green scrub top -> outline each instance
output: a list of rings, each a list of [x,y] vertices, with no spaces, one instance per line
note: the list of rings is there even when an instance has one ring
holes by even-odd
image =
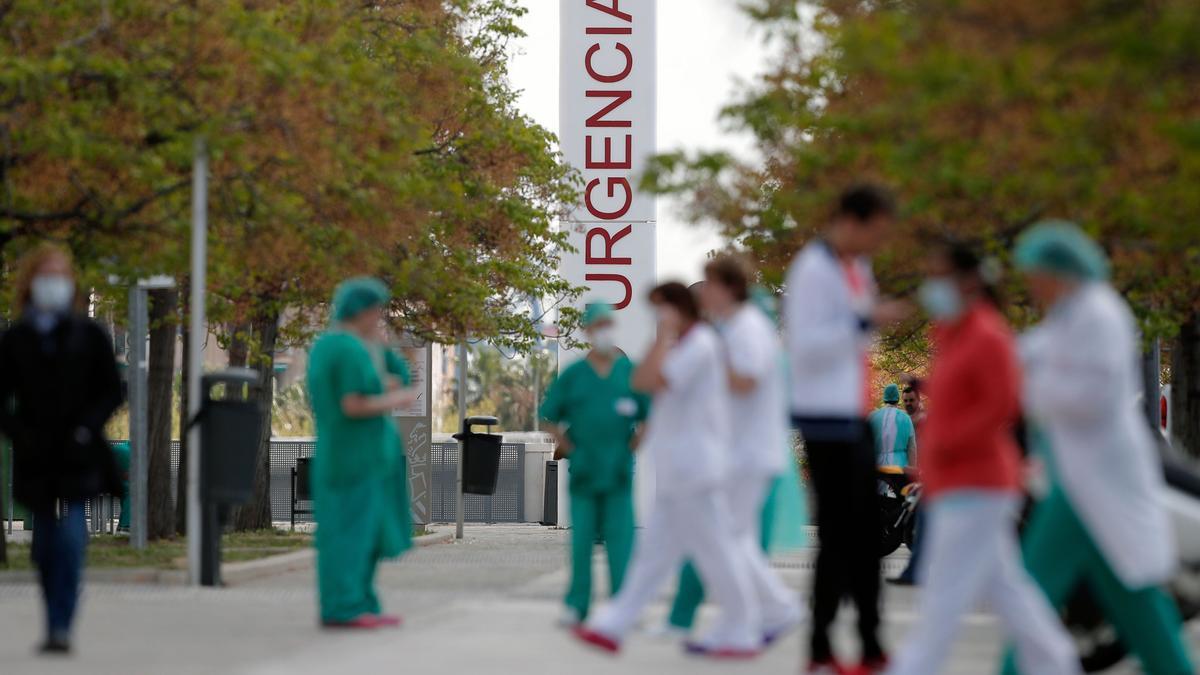
[[[649,413],[650,397],[633,391],[630,382],[634,366],[628,358],[620,356],[615,361],[607,377],[602,378],[585,357],[564,370],[549,388],[540,410],[541,418],[564,426],[566,435],[574,446],[569,459],[571,491],[583,493],[602,493],[630,485],[633,466],[631,443],[637,423],[645,420]]]
[[[370,346],[348,332],[332,331],[320,336],[310,352],[307,382],[317,430],[317,439],[314,457],[314,481],[333,487],[346,486],[373,476],[390,472],[397,462],[404,462],[403,443],[395,422],[387,415],[367,418],[350,418],[342,412],[341,401],[347,394],[376,395],[385,392],[385,384],[376,363],[380,363],[388,373],[396,377],[405,387],[410,384],[411,376],[405,360],[386,348]]]

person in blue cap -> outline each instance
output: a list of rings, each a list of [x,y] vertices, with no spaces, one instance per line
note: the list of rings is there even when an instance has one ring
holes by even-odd
[[[608,558],[610,589],[613,594],[620,590],[634,545],[633,448],[636,429],[649,413],[649,397],[632,390],[631,381],[634,365],[616,346],[614,310],[608,303],[588,303],[581,322],[591,347],[586,356],[567,367],[549,387],[539,412],[557,443],[557,456],[568,458],[571,520],[571,578],[559,624],[574,628],[587,618],[592,600],[592,559],[596,539],[603,539]]]
[[[872,412],[869,418],[875,441],[877,464],[882,467],[908,467],[916,452],[916,436],[913,422],[907,413],[900,408],[901,399],[899,385],[889,383],[884,390],[883,400],[884,406]]]
[[[315,538],[320,620],[325,628],[373,628],[399,626],[399,617],[383,614],[373,586],[379,560],[398,556],[411,546],[412,525],[408,489],[407,460],[399,432],[391,416],[393,410],[413,403],[418,392],[411,388],[407,362],[384,345],[383,311],[390,297],[386,286],[377,279],[363,277],[347,280],[338,286],[333,296],[332,327],[315,342],[309,357],[307,381],[316,424],[317,439],[313,462],[312,489],[317,527]]]
[[[1026,416],[1033,424],[1035,450],[1042,454],[1050,470],[1052,489],[1036,507],[1023,537],[1026,566],[1053,604],[1060,607],[1081,583],[1087,584],[1125,645],[1139,657],[1146,672],[1161,675],[1181,675],[1195,672],[1181,637],[1181,622],[1178,610],[1163,588],[1175,568],[1177,558],[1170,520],[1163,501],[1164,477],[1151,432],[1134,402],[1141,385],[1138,364],[1139,340],[1130,307],[1107,282],[1110,267],[1101,248],[1076,225],[1059,220],[1036,224],[1019,239],[1015,252],[1016,266],[1025,273],[1033,300],[1045,310],[1044,320],[1025,335],[1020,348],[1025,371],[1024,402]],[[1004,671],[1010,675],[1018,671],[1010,653]]]

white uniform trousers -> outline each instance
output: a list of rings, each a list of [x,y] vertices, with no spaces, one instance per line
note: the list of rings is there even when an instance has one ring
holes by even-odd
[[[710,490],[682,495],[660,495],[635,547],[634,555],[620,592],[588,622],[588,628],[619,641],[630,631],[646,606],[654,600],[659,590],[679,569],[685,560],[692,560],[703,582],[706,594],[720,607],[721,614],[707,642],[712,647],[755,651],[761,647],[759,611],[739,553],[735,549],[731,534],[732,522],[723,491]]]
[[[767,555],[762,546],[763,509],[770,491],[776,480],[776,476],[749,475],[739,474],[727,483],[725,490],[726,498],[731,510],[734,541],[759,607],[763,624],[761,632],[769,632],[796,621],[801,611],[797,594],[785,585],[771,566]]]
[[[922,582],[918,619],[888,674],[893,675],[933,675],[941,670],[959,628],[960,619],[984,600],[998,615],[1009,638],[1016,644],[1018,662],[1023,675],[1075,675],[1081,672],[1077,652],[1060,619],[1023,566],[1016,534],[1017,496],[996,491],[964,490],[939,495],[928,507],[926,550],[918,575]]]

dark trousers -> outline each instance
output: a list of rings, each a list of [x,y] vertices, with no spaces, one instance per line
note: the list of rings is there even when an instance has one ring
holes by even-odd
[[[905,569],[899,576],[900,579],[907,582],[920,582],[916,575],[920,568],[920,564],[922,549],[922,543],[923,531],[925,526],[924,507],[919,506],[914,514],[914,530],[910,561]]]
[[[69,636],[79,597],[81,576],[88,536],[83,502],[71,502],[63,505],[61,517],[52,509],[35,511],[33,518],[34,527],[32,549],[33,560],[38,569],[46,611],[48,637],[65,639]]]
[[[809,468],[817,499],[817,520],[820,545],[814,581],[811,659],[818,662],[831,660],[832,652],[828,631],[835,618],[843,598],[850,597],[856,605],[864,659],[873,659],[882,656],[882,649],[878,641],[880,578],[879,542],[881,537],[874,447],[869,428],[864,423],[862,431],[847,439],[806,441]]]

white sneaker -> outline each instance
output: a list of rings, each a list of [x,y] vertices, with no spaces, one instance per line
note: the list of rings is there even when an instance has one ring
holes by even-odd
[[[574,608],[563,605],[556,623],[560,628],[569,629],[574,629],[582,624],[582,618]]]
[[[772,620],[764,623],[763,636],[763,646],[770,646],[807,622],[808,618],[808,611],[800,605],[792,605],[788,610]]]
[[[651,625],[643,630],[644,634],[653,639],[665,642],[675,642],[685,640],[689,637],[691,631],[670,624],[668,620],[663,622]]]

